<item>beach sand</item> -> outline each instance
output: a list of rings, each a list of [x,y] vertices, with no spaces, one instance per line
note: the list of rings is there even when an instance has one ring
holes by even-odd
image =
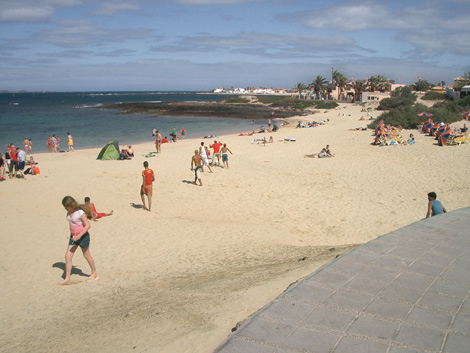
[[[275,133],[257,134],[256,138],[273,136],[275,143],[263,145],[252,143],[254,136],[224,136],[220,138],[234,152],[229,157],[230,169],[214,168],[214,173],[202,173],[203,187],[193,185],[194,173],[190,170],[191,156],[202,140],[185,140],[162,146],[163,154],[148,159],[142,155],[155,150],[152,142],[133,146],[137,157],[127,161],[97,161],[99,149],[81,150],[70,153],[34,155],[42,174],[0,183],[2,224],[1,229],[0,352],[212,352],[238,323],[279,295],[292,283],[354,247],[423,218],[427,210],[427,193],[434,190],[448,211],[470,206],[469,189],[470,145],[437,147],[434,139],[414,131],[404,131],[404,138],[413,132],[417,142],[411,146],[373,147],[371,131],[349,131],[368,122],[360,120],[361,106],[341,104],[339,108],[291,120],[291,124]],[[75,254],[71,286],[56,285],[62,279],[69,227],[60,200],[69,194],[81,202],[88,195],[101,213],[114,209],[114,215],[91,223],[91,252],[95,259],[100,279],[91,283],[85,282],[90,270],[80,251]],[[140,192],[142,164],[146,159],[156,174],[152,212],[141,209]],[[329,119],[329,123],[315,128],[294,129],[298,119],[303,121]],[[330,145],[335,158],[309,159],[302,155],[319,152],[326,144]],[[295,138],[296,142],[283,142],[287,138]]]

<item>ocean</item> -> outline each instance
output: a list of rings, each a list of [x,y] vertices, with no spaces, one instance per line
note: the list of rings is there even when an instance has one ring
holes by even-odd
[[[72,135],[75,149],[100,147],[110,141],[118,141],[121,146],[152,141],[152,128],[155,127],[164,136],[168,136],[175,126],[178,132],[184,127],[186,131],[186,138],[202,138],[208,135],[221,135],[253,130],[252,120],[226,118],[175,116],[156,116],[141,114],[124,114],[120,111],[102,108],[106,104],[125,102],[137,102],[216,101],[230,96],[224,96],[194,92],[74,92],[48,93],[0,93],[0,151],[4,152],[4,145],[12,143],[21,147],[25,138],[31,139],[33,147],[32,152],[47,152],[47,138],[55,134],[61,138],[61,150],[67,150],[67,132]],[[256,122],[256,127],[266,122]]]

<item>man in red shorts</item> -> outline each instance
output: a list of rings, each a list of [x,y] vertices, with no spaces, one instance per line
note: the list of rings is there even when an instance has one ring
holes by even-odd
[[[145,202],[145,197],[143,196],[147,195],[148,203],[148,210],[150,213],[151,209],[151,205],[153,190],[153,186],[152,184],[155,179],[153,170],[149,169],[148,166],[148,162],[144,161],[143,165],[145,169],[142,171],[142,175],[141,198],[143,203],[144,209],[145,210],[147,210]]]

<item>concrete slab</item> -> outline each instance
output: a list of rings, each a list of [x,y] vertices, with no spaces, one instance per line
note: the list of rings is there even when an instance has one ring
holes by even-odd
[[[288,353],[295,352],[318,353],[381,353],[406,353],[417,352],[444,353],[467,352],[470,344],[470,207],[416,222],[361,246],[331,262],[289,288],[275,300],[249,318],[216,349],[215,353]]]

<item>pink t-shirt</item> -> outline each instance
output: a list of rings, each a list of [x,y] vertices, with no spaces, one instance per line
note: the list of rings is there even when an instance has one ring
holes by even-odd
[[[81,217],[84,213],[84,211],[80,209],[70,214],[68,212],[66,217],[69,223],[70,227],[70,231],[73,237],[74,236],[75,236],[81,232],[84,228],[83,221],[82,223]]]

